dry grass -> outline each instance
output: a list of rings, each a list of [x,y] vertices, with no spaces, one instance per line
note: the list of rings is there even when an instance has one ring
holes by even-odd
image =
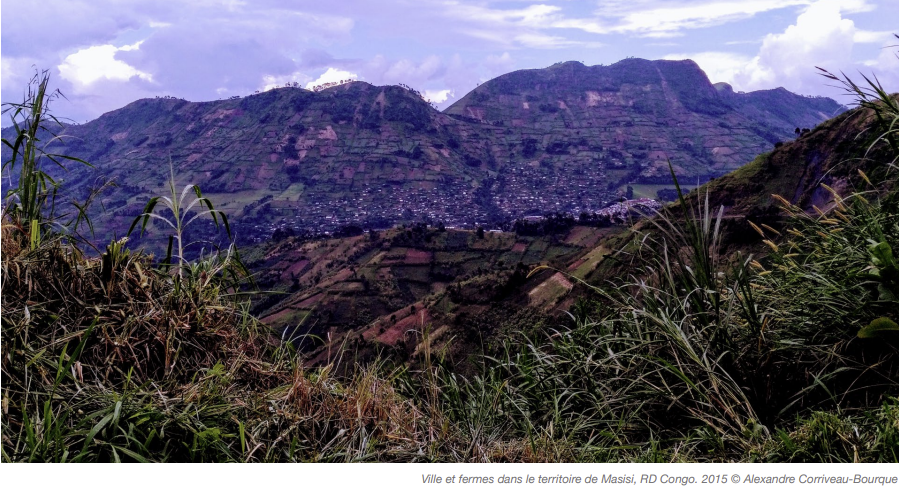
[[[10,331],[23,346],[40,346],[52,353],[67,343],[77,343],[88,327],[94,324],[93,340],[80,357],[80,365],[92,380],[121,381],[130,370],[137,381],[172,378],[184,381],[200,369],[210,368],[218,362],[251,361],[261,356],[262,342],[257,334],[235,330],[238,313],[235,305],[216,298],[216,291],[188,282],[182,295],[174,295],[172,279],[154,272],[149,257],[122,252],[117,259],[108,254],[100,259],[84,257],[81,252],[61,239],[49,242],[35,250],[28,250],[8,235],[5,239],[3,256],[4,318],[19,330]],[[246,326],[241,328],[253,331],[256,327]]]
[[[447,417],[439,382],[416,375],[392,372],[377,364],[337,378],[330,367],[307,369],[291,347],[268,344],[265,329],[210,270],[199,269],[200,262],[188,265],[182,278],[153,268],[152,259],[113,243],[102,258],[88,258],[62,237],[48,238],[36,249],[30,249],[14,226],[5,222],[2,247],[3,313],[3,461],[327,461],[552,460],[521,440],[485,440],[471,447],[462,428]]]

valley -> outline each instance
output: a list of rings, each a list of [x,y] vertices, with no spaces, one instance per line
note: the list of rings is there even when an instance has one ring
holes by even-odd
[[[629,59],[607,66],[586,66],[573,61],[541,69],[513,72],[484,83],[443,112],[436,111],[412,91],[398,86],[377,87],[357,80],[315,92],[288,86],[241,98],[198,103],[172,98],[142,99],[87,123],[68,127],[63,139],[49,149],[60,154],[83,156],[94,168],[75,167],[66,175],[67,189],[80,191],[72,199],[84,199],[90,190],[111,183],[94,209],[100,242],[124,233],[149,198],[163,192],[172,162],[177,183],[196,183],[232,221],[240,245],[266,241],[278,229],[316,236],[332,234],[348,226],[377,230],[417,222],[474,229],[478,225],[495,229],[528,215],[592,213],[624,197],[624,184],[670,185],[669,162],[683,183],[696,183],[729,172],[779,142],[794,139],[794,127],[811,127],[842,109],[831,99],[796,96],[782,89],[743,94],[733,92],[728,84],[712,84],[694,62]]]
[[[41,124],[3,130],[11,179],[2,237],[4,461],[313,462],[896,462],[898,273],[897,97],[872,84],[852,109],[778,89],[744,94],[708,80],[693,62],[627,59],[607,67],[572,62],[506,74],[481,85],[441,113],[407,87],[348,82],[310,92],[291,86],[222,101],[195,103],[169,98],[139,100],[86,124],[65,128],[66,137],[43,149],[87,160],[63,171],[38,167],[35,149],[56,127],[42,109],[46,72],[23,106]],[[188,203],[220,222],[190,222]],[[850,79],[831,78],[855,90]]]
[[[387,354],[405,360],[415,355],[427,326],[432,331],[429,340],[435,351],[442,350],[465,363],[465,354],[479,354],[485,342],[523,323],[547,319],[550,309],[557,307],[572,288],[572,283],[561,274],[548,271],[529,277],[530,270],[539,265],[553,266],[563,273],[582,274],[596,266],[604,250],[594,251],[597,239],[624,229],[623,225],[604,227],[570,225],[555,235],[526,236],[512,232],[445,229],[420,224],[350,237],[304,241],[292,238],[246,251],[244,257],[261,289],[283,293],[264,296],[255,308],[261,318],[282,340],[291,341],[309,353],[309,362],[325,364],[328,354],[338,354],[337,346],[353,352],[356,364]]]

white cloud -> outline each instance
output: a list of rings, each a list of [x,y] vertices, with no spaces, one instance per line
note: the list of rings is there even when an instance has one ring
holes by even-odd
[[[301,72],[297,71],[286,75],[267,75],[263,76],[263,84],[261,90],[266,91],[278,87],[282,87],[286,85],[295,83],[299,85],[307,84],[312,78]],[[223,87],[216,91],[222,94],[229,91]]]
[[[817,85],[821,85],[821,78],[815,77],[814,66],[831,67],[842,67],[851,62],[855,28],[853,21],[842,17],[839,6],[835,2],[821,1],[812,5],[797,17],[796,23],[788,27],[783,33],[766,35],[758,54],[735,80],[736,85],[754,89],[776,85],[792,85],[797,91],[810,91],[808,85],[814,80]]]
[[[874,63],[854,62],[853,51],[864,47],[855,47],[854,43],[867,43],[870,47],[879,38],[887,45],[893,38],[888,34],[882,38],[871,32],[857,29],[853,21],[842,16],[842,12],[860,11],[868,7],[864,2],[838,2],[830,0],[822,0],[812,4],[798,15],[796,22],[780,33],[772,33],[765,36],[756,55],[752,57],[728,52],[705,52],[689,54],[680,53],[668,55],[667,59],[692,58],[705,70],[713,82],[723,81],[731,83],[737,90],[755,90],[782,87],[800,94],[819,94],[829,91],[833,97],[841,94],[830,89],[815,67],[823,67],[836,73],[840,71],[850,74],[859,69],[868,74],[874,72],[888,90],[896,91],[898,66],[894,51],[883,49],[879,46],[872,47]]]
[[[600,26],[595,20],[587,19],[567,18],[562,12],[562,7],[542,4],[531,5],[520,9],[507,9],[493,8],[483,5],[468,4],[458,1],[444,2],[446,15],[461,20],[463,27],[458,30],[462,34],[487,41],[501,46],[543,49],[577,46],[592,48],[601,47],[601,43],[571,39],[555,34],[548,34],[543,31],[550,29],[576,29],[596,34],[610,31]]]
[[[448,74],[448,66],[441,57],[433,54],[427,56],[420,61],[416,61],[405,58],[392,60],[380,54],[364,61],[358,60],[347,63],[330,64],[340,66],[345,70],[357,72],[369,82],[376,85],[387,85],[403,83],[412,87],[423,87],[429,85],[429,83],[440,79]]]
[[[306,89],[311,89],[316,86],[325,83],[338,82],[342,80],[352,79],[356,80],[360,79],[358,75],[345,70],[337,69],[330,66],[320,77],[306,84]]]
[[[744,19],[772,10],[793,6],[809,4],[809,0],[724,0],[726,1],[696,2],[685,5],[672,6],[668,4],[656,3],[649,8],[641,8],[627,13],[615,24],[608,29],[613,32],[632,33],[652,37],[664,37],[680,35],[682,30],[713,26]]]
[[[432,78],[437,74],[443,73],[444,68],[444,64],[438,56],[434,55],[429,55],[420,64],[407,59],[402,59],[392,63],[382,75],[384,80],[408,83],[412,85]]]
[[[740,21],[769,12],[790,8],[807,8],[817,0],[682,0],[675,2],[668,0],[603,0],[590,16],[568,16],[561,7],[554,5],[536,4],[521,8],[501,8],[486,4],[472,4],[457,0],[443,2],[446,15],[462,21],[461,33],[502,46],[548,49],[570,46],[596,47],[598,43],[567,38],[560,35],[558,30],[565,29],[600,35],[622,34],[653,38],[669,38],[683,36],[687,30],[705,28]],[[818,4],[826,1],[842,13],[853,13],[871,10],[875,7],[866,0],[819,0]]]
[[[448,13],[454,16],[471,22],[496,24],[505,23],[512,23],[520,26],[537,27],[547,27],[548,22],[556,18],[561,9],[560,7],[545,5],[531,5],[523,9],[494,9],[478,5],[473,5],[455,1],[446,3]]]
[[[596,33],[622,33],[653,37],[669,37],[682,35],[684,30],[716,26],[749,18],[771,11],[793,7],[805,7],[818,3],[826,2],[831,4],[842,13],[855,13],[871,11],[876,7],[866,0],[780,0],[682,0],[676,3],[669,0],[606,0],[601,3],[593,19],[568,19],[556,22],[555,27],[568,27]]]
[[[554,48],[564,44],[583,44],[577,41],[562,42],[541,32],[548,29],[571,29],[593,34],[628,34],[656,38],[667,38],[683,35],[684,30],[714,26],[746,19],[772,10],[809,5],[814,0],[709,0],[672,2],[668,0],[604,0],[591,17],[567,17],[559,6],[532,5],[522,9],[497,9],[479,5],[466,5],[459,2],[447,2],[448,14],[462,19],[471,25],[486,26],[490,29],[468,29],[465,33],[484,38],[497,37],[508,42],[513,40],[530,47]],[[841,3],[847,11],[860,11],[869,8],[864,0],[845,0]]]
[[[584,43],[570,41],[563,37],[548,35],[540,33],[526,33],[528,32],[516,35],[512,38],[523,46],[531,48],[557,48],[580,44]]]
[[[609,62],[622,55],[635,36],[649,38],[636,43],[634,55],[652,57],[675,35],[679,45],[663,49],[694,58],[716,79],[741,79],[746,86],[782,85],[797,90],[812,83],[776,65],[777,46],[791,43],[783,26],[818,0],[596,0],[582,3],[565,0],[465,0],[304,2],[277,0],[198,0],[190,2],[122,2],[118,0],[20,0],[3,3],[1,73],[3,89],[24,88],[35,67],[58,67],[63,77],[53,81],[72,100],[59,102],[59,107],[71,107],[79,121],[118,107],[134,98],[167,94],[194,100],[207,100],[295,82],[305,86],[329,68],[346,72],[328,79],[343,80],[354,74],[376,85],[404,83],[413,87],[452,91],[442,105],[474,88],[476,83],[518,68],[544,66],[559,58]],[[856,68],[881,67],[883,58],[897,51],[880,49],[896,42],[890,37],[881,42],[882,30],[890,29],[889,14],[852,16],[858,27],[852,32],[853,63],[828,67],[853,73]],[[896,5],[885,0],[824,0],[843,16],[877,8],[896,16]],[[751,46],[702,45],[703,28],[725,23],[734,29],[734,40],[750,40]],[[787,66],[805,67],[812,73],[813,53],[789,47]],[[770,40],[770,47],[757,53],[763,37],[757,30],[776,23],[779,38]],[[604,41],[609,49],[586,52]],[[122,46],[144,38],[140,47]],[[881,81],[896,80],[896,75],[880,76]],[[839,50],[835,60],[848,56]],[[832,33],[831,23],[821,27]]]
[[[689,59],[695,61],[704,71],[711,82],[726,82],[731,83],[736,79],[738,75],[744,72],[752,60],[751,57],[728,52],[721,52],[712,51],[706,52],[687,54],[679,53],[666,55],[663,59],[672,60],[680,60]]]
[[[506,73],[512,70],[515,66],[515,62],[508,52],[505,52],[501,55],[488,55],[485,60],[484,64],[489,70],[492,75],[498,75]]]
[[[856,29],[854,33],[853,40],[856,43],[880,43],[884,45],[889,44],[892,40],[896,45],[896,39],[890,31],[871,31]]]
[[[139,49],[140,43],[135,44],[121,47],[116,47],[110,44],[89,47],[78,51],[65,57],[63,63],[58,66],[60,76],[71,82],[77,87],[88,86],[101,79],[105,79],[125,81],[137,77],[148,81],[152,81],[151,75],[115,58],[116,53],[120,51],[134,51]]]
[[[574,29],[594,34],[630,34],[653,38],[668,38],[682,36],[686,30],[716,26],[746,19],[771,11],[793,7],[805,7],[814,4],[816,0],[691,0],[675,2],[668,0],[604,0],[591,18],[567,18],[558,11],[549,9],[534,17],[535,21],[527,24],[523,21],[518,22],[529,27]],[[857,13],[871,10],[875,7],[866,0],[821,0],[831,3],[843,13]]]
[[[436,104],[444,103],[449,98],[454,96],[454,91],[450,89],[444,89],[442,90],[425,90],[423,93],[426,99]]]
[[[4,89],[25,87],[35,69],[54,68],[52,84],[70,98],[57,104],[60,114],[82,121],[122,105],[120,94],[133,98],[167,94],[194,100],[214,99],[223,95],[248,94],[261,87],[264,75],[305,83],[302,74],[293,74],[302,68],[294,60],[304,47],[317,44],[322,46],[352,42],[355,12],[340,13],[345,4],[319,6],[273,0],[256,1],[202,0],[182,2],[99,0],[42,0],[38,1],[3,1],[2,20],[2,85]],[[138,49],[127,49],[137,38],[146,40]]]
[[[536,48],[557,48],[561,46],[592,45],[591,43],[559,36],[558,30],[566,29],[601,35],[622,34],[653,38],[669,38],[683,36],[687,30],[706,28],[740,21],[776,10],[805,8],[818,3],[827,2],[843,14],[871,11],[876,7],[867,0],[612,0],[599,0],[597,9],[589,15],[571,16],[559,5],[534,4],[521,8],[495,8],[490,2],[467,3],[463,0],[442,1],[446,15],[462,20],[464,27],[458,32],[504,46]]]

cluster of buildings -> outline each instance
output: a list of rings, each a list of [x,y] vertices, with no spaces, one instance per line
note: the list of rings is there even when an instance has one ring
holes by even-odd
[[[551,164],[525,161],[508,163],[495,179],[476,187],[470,180],[404,181],[354,184],[349,187],[323,183],[311,186],[296,200],[271,200],[253,208],[241,221],[242,230],[253,242],[266,241],[278,230],[317,236],[334,234],[354,225],[366,230],[391,228],[396,225],[418,222],[457,228],[493,227],[532,215],[537,216],[557,212],[578,217],[582,212],[608,215],[611,219],[624,218],[633,207],[658,208],[657,201],[646,199],[618,202],[620,193],[609,185],[609,179],[600,163],[574,170],[555,170]]]
[[[487,208],[474,203],[473,192],[468,183],[459,181],[440,184],[432,188],[416,187],[414,182],[402,185],[368,186],[353,192],[326,192],[310,190],[299,201],[272,201],[257,209],[255,213],[259,220],[242,222],[242,230],[255,242],[268,240],[276,230],[290,228],[296,232],[317,235],[333,234],[348,226],[355,225],[367,229],[383,229],[406,223],[419,222],[461,227],[473,227],[496,220]]]
[[[614,222],[625,222],[631,214],[636,213],[648,215],[660,209],[663,206],[658,201],[647,198],[640,198],[638,199],[625,200],[620,202],[616,202],[601,209],[595,212],[599,216],[607,216]]]
[[[552,166],[535,162],[512,162],[506,165],[492,190],[493,199],[503,216],[517,218],[530,214],[542,215],[549,212],[558,212],[569,213],[576,216],[582,212],[593,213],[617,199],[617,190],[609,190],[609,178],[600,162],[589,165],[574,164],[578,169],[559,172]]]

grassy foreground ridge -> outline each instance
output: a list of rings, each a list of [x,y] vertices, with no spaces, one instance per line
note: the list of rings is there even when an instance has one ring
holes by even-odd
[[[314,368],[251,314],[249,297],[241,292],[249,274],[232,249],[186,259],[180,240],[194,214],[228,223],[197,187],[171,188],[171,198],[152,199],[133,227],[155,216],[173,223],[172,241],[163,260],[128,250],[124,237],[90,254],[91,243],[78,235],[91,225],[85,214],[57,216],[54,201],[59,185],[44,167],[88,165],[74,157],[43,155],[41,149],[60,127],[47,110],[53,98],[46,75],[35,78],[23,103],[4,106],[18,124],[18,140],[4,142],[14,153],[2,169],[20,177],[4,199],[2,230],[2,462],[13,462],[514,461],[751,461],[898,462],[898,154],[897,94],[885,94],[875,82],[859,87],[848,79],[833,77],[859,97],[860,106],[826,124],[854,137],[827,145],[851,149],[854,159],[818,173],[812,194],[733,196],[732,202],[751,202],[762,214],[730,218],[717,193],[781,176],[766,154],[744,168],[691,192],[654,216],[639,221],[624,235],[607,239],[617,268],[589,279],[573,278],[581,293],[563,325],[520,328],[501,335],[464,373],[428,346],[428,323],[419,327],[424,345],[411,362],[380,361],[338,372],[344,361]],[[747,245],[729,241],[728,230],[740,222],[757,236]],[[796,143],[787,143],[775,152],[787,154]],[[85,203],[67,209],[84,212]]]

